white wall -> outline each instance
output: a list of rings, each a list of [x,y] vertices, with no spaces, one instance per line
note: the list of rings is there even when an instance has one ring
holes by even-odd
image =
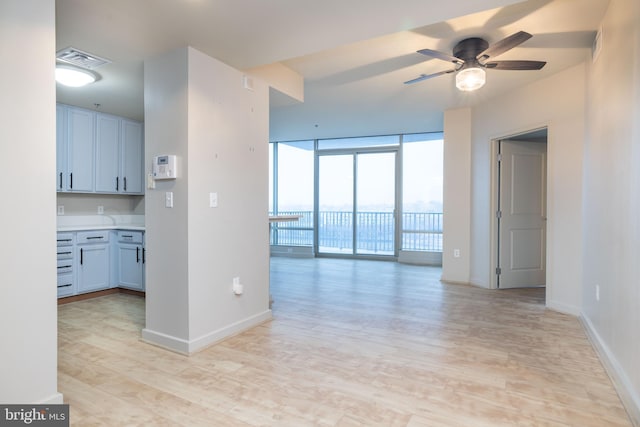
[[[455,283],[470,283],[470,237],[471,189],[470,182],[471,166],[470,162],[471,146],[471,109],[466,108],[445,111],[444,122],[444,157],[443,202],[444,207],[443,224],[442,280]],[[460,250],[460,257],[454,258],[454,249]]]
[[[160,154],[177,154],[180,158],[179,178],[175,181],[159,182],[155,190],[147,190],[145,211],[147,232],[147,324],[143,334],[145,339],[188,353],[269,319],[268,175],[268,86],[256,79],[252,90],[244,89],[242,73],[192,48],[184,48],[145,62],[145,121],[147,164],[151,164],[151,157]],[[239,297],[232,293],[232,279],[239,276],[245,293]],[[173,191],[175,208],[164,208],[165,191]],[[209,192],[218,194],[218,208],[209,207]]]
[[[635,0],[616,0],[611,2],[603,23],[603,48],[596,62],[590,66],[588,81],[588,111],[586,147],[585,151],[584,254],[583,318],[614,379],[620,393],[637,425],[640,425],[640,300],[640,153],[640,4]],[[599,286],[599,301],[596,297],[596,286]]]
[[[103,206],[105,215],[144,215],[144,196],[124,195],[92,194],[84,194],[58,193],[56,199],[57,206],[64,206],[65,215],[97,215],[97,210],[98,206]]]
[[[55,60],[55,15],[54,2],[47,0],[3,0],[0,4],[0,56],[3,60],[0,82],[0,156],[4,159],[2,173],[5,181],[0,219],[3,225],[2,241],[4,249],[0,262],[2,293],[0,300],[0,403],[62,403],[62,397],[57,391],[57,345],[56,242],[55,192],[52,184],[55,176],[56,143],[55,96],[54,68]],[[15,201],[19,202],[19,209],[8,204]]]

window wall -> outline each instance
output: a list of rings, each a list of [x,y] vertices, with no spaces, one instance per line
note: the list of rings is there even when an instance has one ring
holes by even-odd
[[[367,254],[372,255],[397,256],[399,251],[442,252],[443,133],[414,134],[279,142],[270,143],[270,214],[296,214],[302,216],[300,221],[272,224],[271,244],[278,246],[312,246],[316,252],[349,255]],[[349,164],[340,168],[327,164],[336,159],[347,159]],[[339,174],[348,172],[358,180],[339,180]],[[344,193],[350,199],[336,204],[336,197]],[[339,214],[340,222],[327,220]],[[384,159],[385,166],[375,166]],[[384,192],[385,202],[378,200]],[[328,235],[332,238],[330,245],[326,241]],[[343,240],[335,241],[337,235]]]
[[[278,215],[301,215],[300,219],[295,222],[274,223],[271,228],[271,244],[286,246],[313,246],[314,181],[314,140],[270,143],[270,213]]]
[[[409,251],[419,251],[442,252],[443,172],[443,138],[441,133],[417,134],[405,135],[403,139],[403,150],[402,173],[403,177],[402,206],[402,250]]]

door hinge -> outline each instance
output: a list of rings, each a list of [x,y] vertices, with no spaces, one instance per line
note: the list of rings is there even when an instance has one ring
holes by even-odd
[[[501,275],[501,269],[502,268],[498,267],[496,269],[496,275]]]
[[[496,218],[501,219],[502,214],[501,210],[497,210],[499,211],[496,211]]]
[[[500,162],[501,162],[502,158],[502,156],[499,152],[497,155],[497,161]]]

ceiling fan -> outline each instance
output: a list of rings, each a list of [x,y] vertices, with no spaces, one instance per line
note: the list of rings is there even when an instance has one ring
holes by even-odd
[[[462,40],[454,46],[452,55],[429,49],[424,49],[417,51],[418,53],[455,64],[455,68],[431,74],[424,74],[414,79],[404,82],[406,84],[411,84],[442,75],[457,72],[456,79],[456,87],[463,91],[472,91],[478,89],[484,85],[486,78],[484,69],[509,70],[539,70],[545,66],[546,62],[542,61],[522,60],[494,61],[489,60],[519,45],[533,36],[525,31],[519,31],[491,45],[484,39],[475,37]]]

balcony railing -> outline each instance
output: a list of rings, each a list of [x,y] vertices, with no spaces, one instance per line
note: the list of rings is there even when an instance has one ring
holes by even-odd
[[[358,253],[392,254],[394,249],[394,217],[392,212],[356,212],[356,244]],[[442,213],[404,212],[402,216],[402,231],[401,250],[442,252]],[[351,252],[353,248],[353,216],[351,212],[335,211],[319,211],[319,247],[330,252]],[[271,245],[296,246],[313,246],[313,211],[279,211],[280,215],[301,215],[300,221],[295,222],[277,223],[272,225],[271,238]]]

